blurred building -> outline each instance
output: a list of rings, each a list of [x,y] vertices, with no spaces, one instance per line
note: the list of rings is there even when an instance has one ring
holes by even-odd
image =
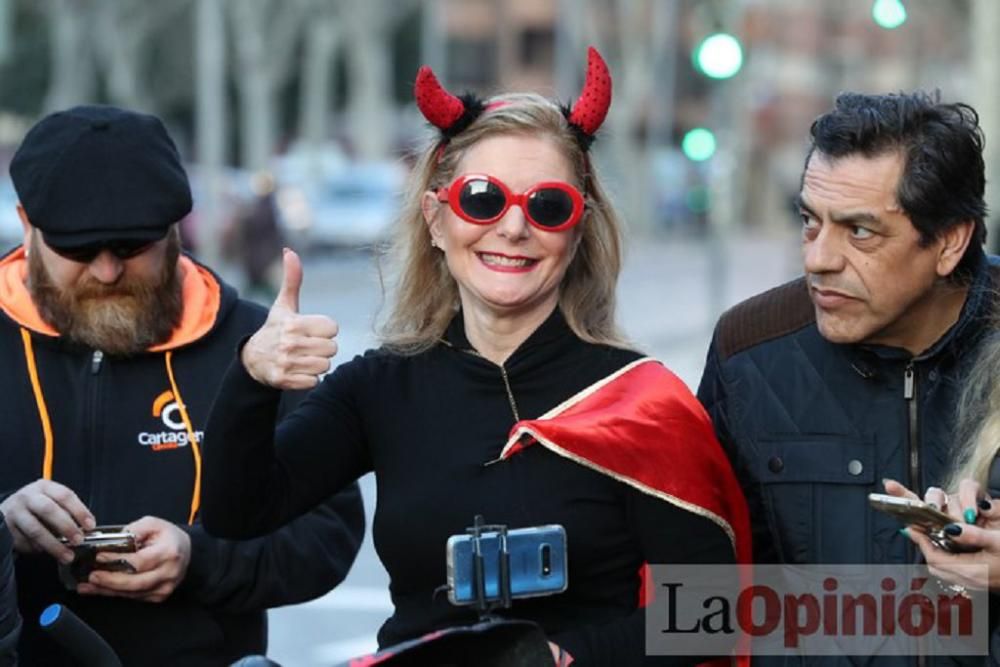
[[[682,135],[692,127],[709,126],[718,136],[717,164],[698,167],[703,179],[730,178],[722,196],[731,197],[728,223],[783,227],[796,223],[789,200],[797,190],[810,123],[843,90],[890,92],[917,88],[938,89],[945,100],[968,100],[973,88],[969,40],[972,6],[965,0],[905,0],[908,20],[894,31],[878,27],[872,17],[872,0],[803,3],[799,0],[676,0],[672,13],[677,22],[664,34],[641,34],[657,25],[653,13],[673,1],[463,0],[439,0],[444,45],[444,77],[449,87],[489,93],[499,89],[529,89],[558,97],[572,94],[580,74],[583,45],[598,43],[616,71],[616,106],[629,106],[626,122],[614,128],[619,135],[624,130],[635,151],[623,162],[633,171],[656,151],[676,151]],[[705,36],[719,29],[734,33],[744,45],[745,63],[739,74],[730,81],[709,81],[692,64],[691,53]],[[635,73],[627,39],[645,45],[630,51],[646,58],[646,83]],[[576,68],[576,78],[568,83],[560,80],[560,49],[573,49],[563,60]],[[660,119],[664,114],[670,127],[650,136]],[[638,22],[625,26],[629,12],[639,12]],[[664,64],[673,68],[672,73],[655,69]]]
[[[552,90],[554,75],[556,27],[559,17],[557,0],[512,0],[508,2],[497,2],[493,0],[445,0],[442,10],[446,43],[447,77],[450,85],[483,90],[500,89]]]
[[[908,21],[894,31],[878,27],[872,17],[872,0],[842,0],[838,2],[804,3],[793,0],[747,0],[740,22],[740,34],[749,52],[745,68],[740,77],[737,105],[751,118],[747,128],[744,164],[753,165],[747,172],[746,221],[765,225],[777,216],[787,218],[790,194],[798,190],[811,120],[831,106],[834,97],[839,91],[892,92],[917,89],[939,90],[945,101],[969,101],[972,87],[969,44],[970,4],[966,2],[907,0]]]

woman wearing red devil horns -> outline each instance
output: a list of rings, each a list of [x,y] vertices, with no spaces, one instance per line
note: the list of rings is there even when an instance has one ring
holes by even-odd
[[[569,584],[562,594],[515,601],[502,615],[536,622],[545,631],[554,654],[580,665],[660,664],[679,659],[645,655],[641,575],[645,563],[730,563],[747,559],[749,544],[745,504],[706,415],[685,386],[663,366],[631,349],[616,327],[613,308],[620,263],[620,225],[588,158],[588,149],[611,104],[611,80],[605,63],[592,48],[585,89],[571,109],[532,94],[507,94],[487,100],[448,94],[426,67],[417,74],[416,99],[423,114],[439,131],[415,168],[395,245],[397,282],[381,348],[338,366],[288,419],[273,428],[280,387],[310,387],[328,367],[335,329],[325,317],[298,315],[288,286],[302,279],[296,257],[286,254],[286,283],[265,326],[247,341],[225,379],[208,425],[202,512],[206,528],[223,537],[246,538],[271,531],[363,474],[374,470],[379,488],[373,540],[389,575],[395,611],[378,632],[380,646],[389,646],[441,628],[475,622],[475,612],[435,593],[446,581],[446,541],[463,532],[477,514],[509,528],[560,523],[567,534]]]

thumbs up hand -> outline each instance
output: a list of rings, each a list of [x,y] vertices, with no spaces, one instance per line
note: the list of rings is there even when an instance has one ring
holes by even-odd
[[[332,357],[336,354],[337,344],[334,339],[338,332],[338,324],[324,315],[299,315],[299,296],[303,275],[300,259],[294,251],[285,248],[283,255],[283,280],[278,294],[263,325],[245,344],[241,353],[241,360],[248,373],[259,383],[282,389],[308,389],[317,385],[320,376],[330,370]]]

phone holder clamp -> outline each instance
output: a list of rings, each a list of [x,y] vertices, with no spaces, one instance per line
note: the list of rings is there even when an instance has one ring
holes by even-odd
[[[465,529],[472,536],[473,558],[473,582],[476,598],[476,608],[481,620],[488,620],[497,609],[510,609],[512,602],[512,597],[510,577],[510,555],[507,545],[507,526],[503,524],[485,524],[482,515],[477,514],[474,518],[474,525]],[[482,551],[482,534],[485,532],[497,533],[499,571],[498,582],[499,599],[490,601],[486,598],[485,561]]]

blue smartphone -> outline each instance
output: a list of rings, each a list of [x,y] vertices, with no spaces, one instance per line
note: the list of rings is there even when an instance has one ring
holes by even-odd
[[[560,525],[553,524],[509,530],[506,534],[507,549],[510,555],[510,577],[511,597],[515,599],[548,595],[564,592],[568,586],[566,539],[565,529]],[[452,535],[448,540],[446,549],[448,597],[453,605],[467,605],[476,603],[473,538],[470,534]],[[483,558],[486,601],[500,600],[500,537],[496,531],[484,531],[479,539]]]

